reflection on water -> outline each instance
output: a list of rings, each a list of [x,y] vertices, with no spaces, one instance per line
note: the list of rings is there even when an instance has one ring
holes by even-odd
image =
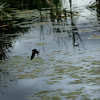
[[[9,53],[10,55],[14,46],[14,44],[16,40],[16,39],[20,34],[17,33],[21,32],[21,34],[23,34],[27,31],[28,31],[29,28],[21,28],[18,26],[15,27],[4,31],[1,31],[0,34],[0,60],[7,59],[9,58]]]
[[[43,4],[46,4],[40,0],[38,3],[38,5],[39,9],[38,7],[39,12],[40,20],[37,20],[37,21],[50,23],[51,25],[47,26],[50,28],[47,30],[51,31],[49,33],[53,32],[54,36],[55,38],[56,36],[58,43],[57,41],[58,45],[61,38],[61,42],[62,40],[66,46],[66,41],[65,41],[66,39],[64,38],[68,38],[71,39],[72,37],[72,44],[74,48],[77,47],[79,47],[79,44],[83,42],[82,41],[78,28],[80,28],[76,25],[78,18],[83,18],[79,15],[77,14],[80,12],[76,12],[73,8],[72,6],[74,3],[70,0],[69,0],[70,8],[70,10],[69,10],[65,8],[64,9],[62,4],[59,0],[57,1],[52,1],[46,0],[46,2],[48,5],[44,7],[50,7],[50,9],[44,8],[43,9]],[[14,24],[22,23],[18,25],[21,25],[22,25],[21,29],[20,26],[18,27],[14,27],[14,30],[10,29],[9,32],[5,31],[5,33],[9,35],[10,34],[13,34],[13,36],[13,37],[12,36],[12,35],[10,36],[12,38],[14,37],[14,33],[16,38],[16,33],[19,33],[20,31],[21,34],[28,30],[28,29],[25,25],[23,21],[26,21],[21,19],[23,18],[20,19],[15,19],[18,21]],[[1,39],[1,46],[0,44],[1,48],[1,59],[6,59],[9,54],[7,53],[7,49],[3,49],[4,43]],[[44,34],[46,34],[45,31],[46,33],[45,25],[41,24],[40,27],[40,39],[43,38],[44,40]],[[6,42],[5,45],[6,47],[4,48],[9,48],[12,44],[13,46],[13,42],[10,42],[10,45],[8,41],[11,39],[8,39],[7,43],[8,47],[6,46]],[[66,37],[64,36],[65,34],[66,36]],[[80,43],[77,42],[81,41],[80,42]],[[9,50],[8,50],[9,52],[11,51]],[[3,37],[2,35],[1,38]],[[57,37],[58,35],[58,39]],[[32,22],[32,19],[31,20]]]
[[[11,53],[10,48],[12,48],[12,40],[11,42],[8,38],[10,37],[6,36],[5,35],[4,33],[0,33],[0,60],[3,59],[5,59],[9,57],[9,55],[10,51]],[[4,38],[7,37],[6,39]],[[9,42],[8,43],[8,41],[9,41]]]
[[[100,16],[100,1],[99,0],[95,0],[97,1],[97,16]]]
[[[100,96],[99,95],[99,76],[100,58],[98,54],[100,53],[100,19],[97,15],[95,10],[92,12],[84,7],[76,8],[73,7],[74,3],[70,0],[68,0],[69,4],[69,8],[63,7],[63,3],[65,0],[62,2],[59,0],[53,0],[52,2],[49,0],[44,0],[46,1],[39,0],[38,5],[38,9],[31,10],[27,11],[25,10],[21,11],[17,10],[16,13],[16,21],[14,21],[14,25],[11,29],[0,32],[0,62],[0,96],[2,100],[6,100],[8,97],[12,100],[14,99],[16,95],[18,96],[17,100],[26,100],[24,99],[33,100],[66,100],[66,98],[69,100],[82,100],[80,99],[88,100],[95,99],[99,100]],[[39,57],[36,57],[32,60],[30,60],[31,52],[32,49],[37,49],[40,53]],[[42,5],[46,4],[45,7]]]

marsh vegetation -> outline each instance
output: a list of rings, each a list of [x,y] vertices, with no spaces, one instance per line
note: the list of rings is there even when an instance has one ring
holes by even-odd
[[[87,3],[87,0],[55,0],[0,0],[0,42],[0,98],[3,100],[19,100],[78,100],[100,100],[100,94],[99,96],[100,90],[100,11],[99,0],[95,1],[96,0],[89,0]],[[30,60],[31,54],[33,49],[37,49],[39,52],[39,57],[35,56],[33,60]],[[16,97],[17,94],[17,99]]]

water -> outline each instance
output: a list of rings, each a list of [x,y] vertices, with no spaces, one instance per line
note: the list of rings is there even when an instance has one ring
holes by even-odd
[[[11,33],[7,35],[8,41],[6,37],[5,39],[8,43],[9,40],[9,45],[4,45],[5,49],[7,47],[5,54],[0,62],[0,96],[1,100],[15,100],[72,100],[100,100],[100,76],[99,78],[100,72],[100,55],[99,57],[100,51],[100,17],[97,16],[96,11],[92,11],[84,7],[80,7],[75,9],[75,15],[66,15],[69,17],[64,17],[64,14],[60,15],[55,18],[51,18],[50,14],[51,10],[45,9],[41,12],[42,16],[41,18],[40,14],[38,10],[21,11],[17,11],[18,15],[17,16],[19,19],[24,17],[25,18],[24,22],[17,22],[13,25],[13,29],[9,30]],[[35,56],[34,60],[30,60],[31,52],[32,49],[36,49],[40,52],[39,57]],[[16,30],[15,34],[11,34]]]

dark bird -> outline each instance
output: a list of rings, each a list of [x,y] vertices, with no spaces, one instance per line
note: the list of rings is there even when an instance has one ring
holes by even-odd
[[[31,61],[35,56],[36,53],[38,57],[39,53],[39,50],[38,52],[35,48],[33,51],[32,49]]]

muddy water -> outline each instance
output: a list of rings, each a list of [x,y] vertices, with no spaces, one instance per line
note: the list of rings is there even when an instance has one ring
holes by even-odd
[[[23,17],[27,18],[31,18],[31,21],[25,21],[20,23],[16,23],[14,27],[17,25],[21,27],[22,28],[28,28],[28,30],[23,32],[18,32],[16,37],[12,39],[13,43],[12,49],[11,47],[10,49],[9,58],[5,60],[1,60],[0,63],[0,99],[3,100],[17,100],[99,100],[100,98],[100,94],[99,96],[100,90],[100,17],[97,16],[95,11],[91,11],[85,8],[76,8],[75,11],[76,9],[75,15],[71,16],[66,17],[68,18],[63,17],[59,20],[56,19],[52,22],[49,15],[50,11],[46,10],[42,11],[42,15],[43,15],[47,14],[45,18],[44,16],[41,22],[40,17],[36,17],[36,15],[40,16],[39,12],[36,10],[28,11],[27,17],[26,15],[27,11],[16,11],[18,12],[18,16],[17,17],[23,18]],[[37,49],[40,53],[38,57],[37,56],[32,60],[30,60],[31,52],[32,49]],[[32,14],[34,11],[34,15]]]

